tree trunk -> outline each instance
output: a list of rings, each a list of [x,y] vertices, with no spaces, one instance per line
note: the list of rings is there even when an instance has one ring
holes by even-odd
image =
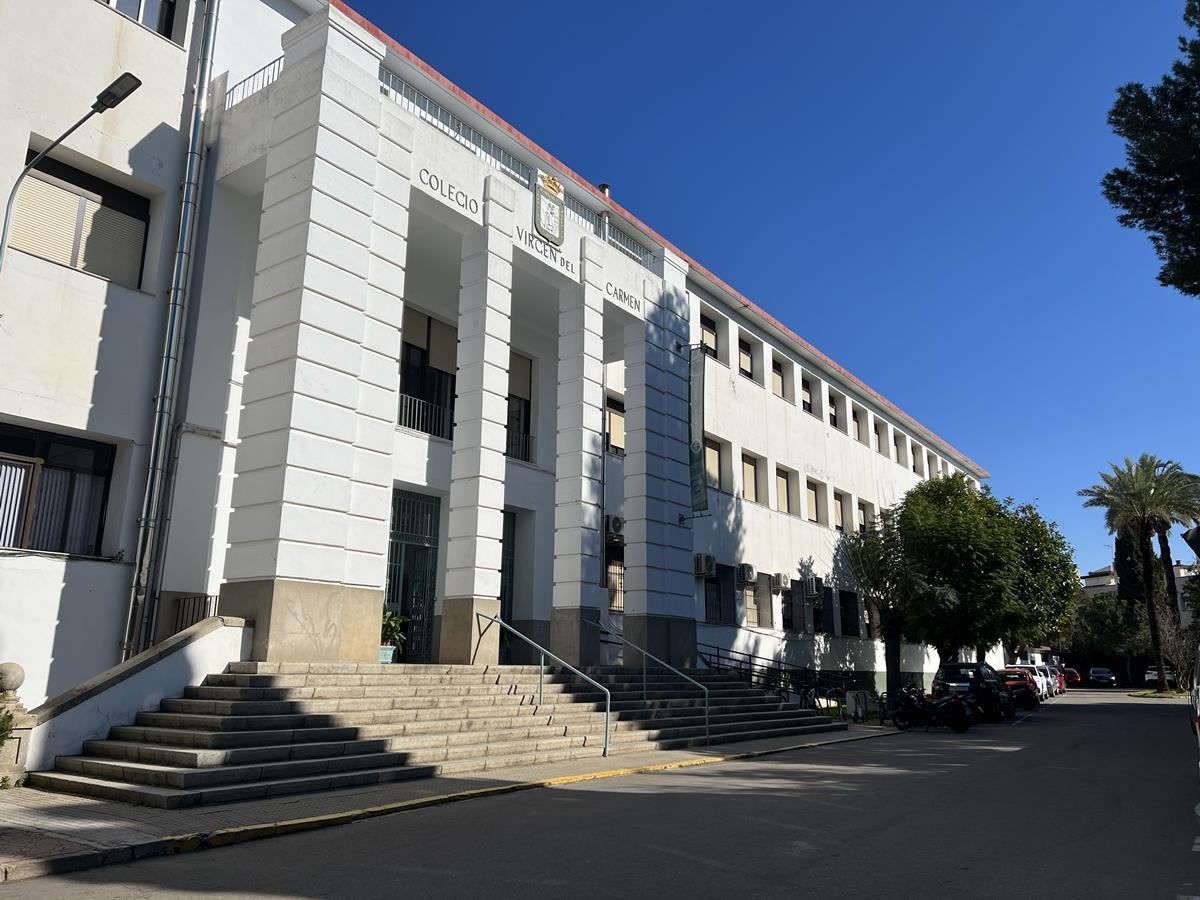
[[[976,663],[982,663],[986,662],[986,655],[987,651],[986,648],[978,647],[976,649]]]
[[[901,685],[901,651],[903,628],[903,617],[898,611],[884,609],[880,611],[880,622],[884,645],[886,677],[885,683],[889,706],[895,709]]]
[[[1142,557],[1141,562],[1142,576],[1145,592],[1145,603],[1147,611],[1150,636],[1152,657],[1157,667],[1156,692],[1166,692],[1165,666],[1162,653],[1161,636],[1157,614],[1154,593],[1153,574],[1154,556],[1151,538],[1153,530],[1148,524],[1142,527],[1139,537],[1139,547]]]
[[[1180,619],[1180,607],[1176,581],[1173,567],[1169,542],[1169,528],[1162,527],[1157,529],[1157,534],[1160,560],[1164,573],[1166,585],[1167,597],[1171,605],[1172,615],[1177,623]]]

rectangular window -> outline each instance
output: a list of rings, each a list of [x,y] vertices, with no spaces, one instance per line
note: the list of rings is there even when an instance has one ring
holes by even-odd
[[[609,604],[610,612],[617,613],[624,613],[624,578],[625,574],[624,551],[624,544],[611,542],[606,545],[605,555],[606,559],[606,579],[609,596]]]
[[[736,607],[735,580],[735,567],[717,564],[717,577],[705,580],[705,614],[707,623],[737,625]]]
[[[799,617],[800,628],[797,627],[797,618],[794,603],[795,593],[791,590],[784,590],[781,595],[781,608],[782,626],[783,630],[791,632],[802,630],[803,622],[803,617]]]
[[[705,439],[705,467],[706,479],[709,487],[719,490],[721,489],[721,461],[722,451],[719,443],[711,439]]]
[[[820,521],[818,498],[818,492],[816,484],[811,481],[806,481],[807,516],[808,520],[815,523]]]
[[[778,360],[772,360],[772,389],[774,394],[781,398],[785,398],[784,379],[784,371],[782,362]]]
[[[149,219],[149,200],[53,159],[43,159],[21,183],[17,193],[11,226],[10,243],[13,247],[50,261],[98,276],[133,289],[140,289]],[[36,154],[31,149],[26,158],[30,161]]]
[[[858,595],[854,592],[841,590],[839,594],[839,599],[842,635],[856,637],[861,636],[861,618],[858,605]]]
[[[845,532],[844,521],[844,504],[845,498],[842,493],[834,491],[834,519],[835,529],[840,532]]]
[[[819,608],[820,616],[820,628],[817,627],[817,609],[814,609],[814,632],[819,633],[833,634],[834,622],[834,596],[832,587],[824,587],[822,593],[821,604]]]
[[[172,39],[176,0],[101,0],[107,5],[135,20],[168,39]]]
[[[621,401],[613,397],[608,397],[606,403],[606,423],[605,446],[607,451],[619,456],[625,456],[625,408]]]
[[[757,460],[753,457],[746,455],[742,456],[743,498],[752,502],[758,502],[757,467]]]
[[[510,352],[509,388],[506,439],[506,456],[526,462],[533,462],[533,437],[531,429],[532,360],[514,352]]]
[[[802,408],[805,412],[812,413],[813,411],[811,382],[807,378],[803,378],[801,382],[801,394]]]
[[[113,446],[12,426],[0,425],[0,546],[87,556],[98,556],[115,450]]]
[[[835,428],[840,428],[839,423],[838,408],[836,396],[830,393],[829,400],[829,412],[828,416],[830,425]]]
[[[700,314],[701,344],[703,353],[714,358],[718,358],[718,343],[717,328],[715,320],[706,315]]]
[[[865,503],[861,502],[857,504],[857,513],[858,517],[857,526],[857,530],[861,533],[865,533],[867,529],[867,508]]]
[[[790,480],[788,472],[783,469],[777,469],[776,477],[777,489],[777,507],[780,512],[793,513],[790,486]]]
[[[742,587],[743,600],[745,611],[745,623],[748,625],[759,625],[759,613],[757,595],[757,586],[753,584],[747,584]]]
[[[747,341],[739,338],[738,344],[739,358],[738,356],[739,373],[749,378],[754,378],[753,358],[752,345]]]
[[[853,409],[851,413],[852,430],[854,438],[860,442],[865,443],[862,420],[858,409]]]

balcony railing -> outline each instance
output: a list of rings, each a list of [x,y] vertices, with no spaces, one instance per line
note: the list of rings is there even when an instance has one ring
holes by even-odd
[[[229,109],[274,82],[278,77],[282,69],[284,58],[280,56],[249,76],[228,89],[226,93],[225,104],[225,109]]]
[[[451,439],[453,428],[453,413],[448,407],[438,406],[402,393],[400,398],[398,422],[399,426],[447,440]]]
[[[530,434],[525,434],[509,431],[506,437],[505,456],[532,464],[534,457],[534,436]]]

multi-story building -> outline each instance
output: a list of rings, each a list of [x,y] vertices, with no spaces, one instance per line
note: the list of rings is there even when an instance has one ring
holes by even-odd
[[[975,483],[988,474],[409,52],[339,2],[224,0],[212,49],[212,102],[203,120],[206,154],[180,347],[180,375],[173,406],[153,578],[145,605],[130,604],[173,267],[195,69],[207,4],[66,0],[54,16],[23,3],[0,8],[0,33],[24,52],[2,55],[10,111],[0,128],[0,183],[10,184],[27,157],[59,133],[122,68],[145,82],[127,102],[79,130],[22,184],[0,285],[0,544],[0,658],[22,662],[27,703],[68,688],[119,660],[132,608],[133,650],[214,609],[255,619],[254,657],[283,660],[375,660],[383,608],[407,616],[406,660],[523,660],[526,649],[481,626],[495,614],[569,660],[589,664],[613,658],[598,622],[678,664],[694,664],[713,647],[789,663],[870,673],[882,670],[882,649],[850,575],[836,562],[839,534],[863,527],[919,480],[961,472]],[[917,674],[936,667],[936,657],[909,646],[903,667]]]

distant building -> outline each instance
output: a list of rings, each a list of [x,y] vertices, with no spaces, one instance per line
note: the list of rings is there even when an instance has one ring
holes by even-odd
[[[1108,565],[1081,575],[1081,589],[1085,596],[1092,597],[1105,593],[1117,593],[1119,580],[1112,565]],[[1192,621],[1191,611],[1186,608],[1182,601],[1185,589],[1190,579],[1200,574],[1200,563],[1186,564],[1176,559],[1173,568],[1177,590],[1181,599],[1180,608],[1181,618],[1186,626]]]

